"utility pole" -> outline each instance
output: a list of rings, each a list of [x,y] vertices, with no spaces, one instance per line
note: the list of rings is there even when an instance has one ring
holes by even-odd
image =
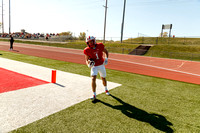
[[[103,43],[105,43],[105,37],[106,27],[106,23],[107,11],[107,7],[108,9],[107,4],[107,0],[106,1],[106,6],[104,6],[105,8],[105,15],[104,26],[104,30]]]
[[[121,44],[123,40],[123,35],[124,23],[125,11],[126,4],[126,0],[124,0],[124,4],[123,15],[122,21],[121,32]]]
[[[10,4],[10,0],[9,1],[9,34],[11,34],[11,17]]]
[[[3,12],[3,0],[2,1],[2,34],[4,34],[4,28],[3,15],[4,15]]]

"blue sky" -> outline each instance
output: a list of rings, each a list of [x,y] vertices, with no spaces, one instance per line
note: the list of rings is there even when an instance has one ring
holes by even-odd
[[[11,0],[11,32],[18,32],[22,29],[24,29],[28,32],[33,33],[41,32],[39,33],[58,33],[63,32],[70,31],[76,36],[78,36],[80,32],[85,32],[89,35],[92,35],[98,37],[103,37],[104,30],[104,26],[105,8],[102,6],[105,5],[105,0]],[[126,9],[124,31],[124,38],[129,37],[138,37],[138,35],[152,36],[159,36],[161,29],[162,24],[173,24],[172,35],[182,37],[186,36],[187,37],[200,36],[200,0],[126,0]],[[108,39],[113,38],[120,38],[121,34],[121,28],[123,9],[124,0],[108,0],[107,20],[106,37]],[[8,5],[9,7],[8,0],[4,0],[4,22],[5,32],[8,32],[8,18],[9,14]],[[163,30],[167,32],[169,30]]]

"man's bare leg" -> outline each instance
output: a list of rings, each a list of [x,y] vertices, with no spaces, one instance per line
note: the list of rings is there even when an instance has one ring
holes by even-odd
[[[92,76],[92,90],[94,95],[93,96],[94,100],[96,97],[96,76]]]
[[[110,94],[107,88],[107,82],[106,78],[101,77],[103,85],[104,85],[106,94],[109,95],[110,95]]]

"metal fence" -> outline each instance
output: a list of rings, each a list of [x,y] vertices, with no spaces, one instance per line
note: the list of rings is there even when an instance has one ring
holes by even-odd
[[[77,38],[70,36],[52,36],[47,38],[44,36],[38,36],[36,37],[32,36],[28,37],[22,36],[14,36],[14,39],[30,40],[43,41],[49,41],[62,42],[75,41],[79,40]],[[3,39],[8,39],[11,37],[7,36],[5,37],[0,37]]]
[[[200,36],[182,37],[149,37],[145,37],[139,36],[141,37],[124,37],[123,39],[123,43],[138,44],[174,44],[191,45],[200,45]],[[31,36],[30,38],[26,38],[22,37],[14,36],[14,38],[19,39],[34,40],[47,41],[65,42],[73,42],[80,41],[78,37],[70,36],[52,36],[48,37],[48,40],[45,36],[41,36],[37,37]],[[120,37],[106,37],[106,43],[109,43],[120,42]],[[103,37],[96,37],[97,41],[102,42],[103,42]],[[7,37],[2,37],[5,38],[9,38],[9,36],[5,36]]]

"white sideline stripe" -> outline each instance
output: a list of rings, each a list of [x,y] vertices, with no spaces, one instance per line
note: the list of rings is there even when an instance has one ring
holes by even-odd
[[[52,84],[52,83],[36,86],[8,92],[0,93],[0,133],[8,132],[38,120],[67,108],[73,105],[88,99],[93,95],[91,88],[91,78],[89,77],[83,76],[76,74],[69,73],[57,70],[57,79],[56,77],[57,84]],[[9,70],[13,71],[30,76],[36,78],[50,82],[51,78],[51,73],[52,69],[30,64],[3,58],[0,57],[0,67]],[[101,80],[97,79],[97,95],[105,91]],[[111,89],[121,86],[121,84],[110,82],[108,80],[108,88]]]
[[[134,62],[122,60],[110,58],[108,59],[117,61],[121,62],[124,62],[132,64],[143,65],[141,66],[146,66],[154,68],[166,70],[170,71],[177,72],[190,75],[196,76],[200,77],[200,75],[198,74],[196,74],[188,72],[181,71],[167,68],[156,66],[146,64]],[[182,68],[183,64],[183,62],[181,65]]]

